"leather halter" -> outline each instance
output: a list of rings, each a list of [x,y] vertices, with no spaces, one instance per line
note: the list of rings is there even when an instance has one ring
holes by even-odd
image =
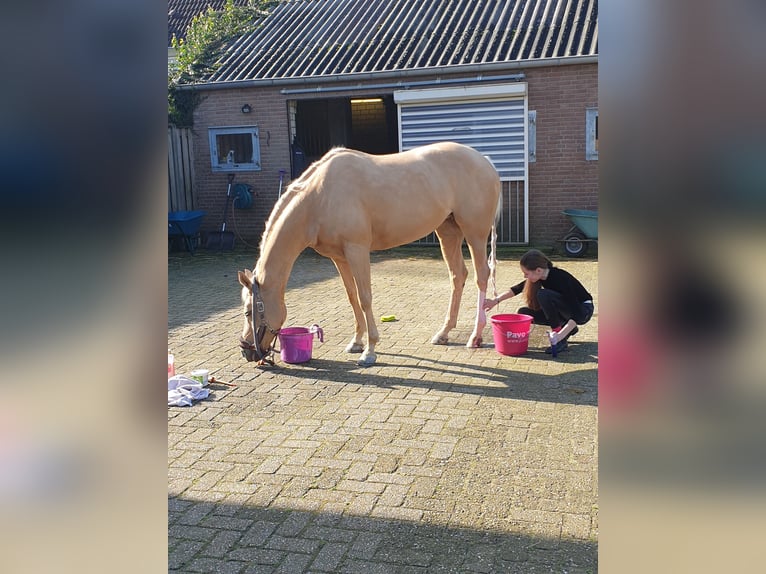
[[[253,277],[251,286],[252,300],[252,305],[250,313],[251,323],[251,327],[253,335],[253,344],[240,336],[240,346],[242,355],[248,362],[256,360],[261,364],[268,363],[272,365],[274,364],[272,357],[274,350],[274,342],[281,329],[272,329],[268,324],[265,317],[265,307],[261,296],[258,282]],[[261,350],[260,345],[267,329],[275,337],[271,344],[265,352]],[[256,328],[256,315],[256,311],[260,327]]]

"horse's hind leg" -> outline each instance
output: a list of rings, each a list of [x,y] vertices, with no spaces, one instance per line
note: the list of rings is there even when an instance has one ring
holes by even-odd
[[[355,324],[355,335],[344,350],[349,353],[361,353],[364,349],[364,336],[366,332],[366,323],[362,309],[359,303],[355,282],[350,268],[348,264],[345,260],[334,258],[333,261],[339,273],[341,278],[354,314]]]
[[[479,235],[472,237],[466,239],[471,255],[475,273],[476,284],[478,288],[477,307],[477,312],[474,329],[468,341],[466,346],[471,347],[480,347],[482,344],[482,334],[487,322],[484,308],[487,286],[490,274],[490,270],[487,260],[486,247],[487,237]]]
[[[436,230],[437,237],[439,238],[442,254],[449,270],[451,285],[451,292],[448,310],[443,327],[432,338],[432,344],[447,344],[449,332],[456,326],[458,313],[464,287],[468,274],[463,257],[462,250],[463,234],[451,215]]]

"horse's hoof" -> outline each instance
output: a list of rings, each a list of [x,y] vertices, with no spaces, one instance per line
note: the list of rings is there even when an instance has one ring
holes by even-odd
[[[482,337],[478,337],[470,339],[466,345],[469,348],[480,348],[482,345],[483,341]]]
[[[364,345],[362,344],[352,342],[345,348],[345,352],[348,353],[359,353],[363,352],[364,349]]]
[[[431,342],[435,345],[447,345],[449,340],[447,335],[438,334],[433,337]]]
[[[358,366],[367,367],[372,366],[376,361],[376,355],[373,353],[368,354],[364,353],[357,362]]]

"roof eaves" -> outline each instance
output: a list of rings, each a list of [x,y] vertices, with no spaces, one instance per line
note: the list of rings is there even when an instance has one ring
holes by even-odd
[[[480,75],[505,71],[522,70],[527,68],[556,67],[574,65],[598,64],[598,54],[589,55],[534,59],[519,61],[493,62],[477,64],[464,64],[401,70],[396,70],[315,76],[247,79],[207,82],[180,85],[178,89],[208,91],[224,89],[296,85],[349,83],[348,90],[366,89],[364,82],[387,79],[399,79],[403,81],[407,78],[416,77],[451,75],[476,73]]]

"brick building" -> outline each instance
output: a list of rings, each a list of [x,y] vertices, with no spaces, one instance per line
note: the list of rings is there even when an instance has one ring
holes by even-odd
[[[204,96],[194,115],[195,206],[208,212],[202,231],[217,229],[223,209],[228,173],[236,173],[235,181],[250,184],[257,194],[251,209],[234,209],[229,221],[243,238],[256,245],[278,195],[281,170],[286,182],[333,146],[342,145],[375,154],[391,153],[434,141],[451,140],[471,145],[492,158],[503,180],[505,208],[499,230],[501,244],[551,246],[572,225],[560,210],[567,208],[596,209],[598,198],[598,51],[597,2],[590,0],[489,0],[481,3],[468,0],[291,0],[279,3],[252,33],[237,39],[226,52],[219,69],[204,82],[193,87]]]

